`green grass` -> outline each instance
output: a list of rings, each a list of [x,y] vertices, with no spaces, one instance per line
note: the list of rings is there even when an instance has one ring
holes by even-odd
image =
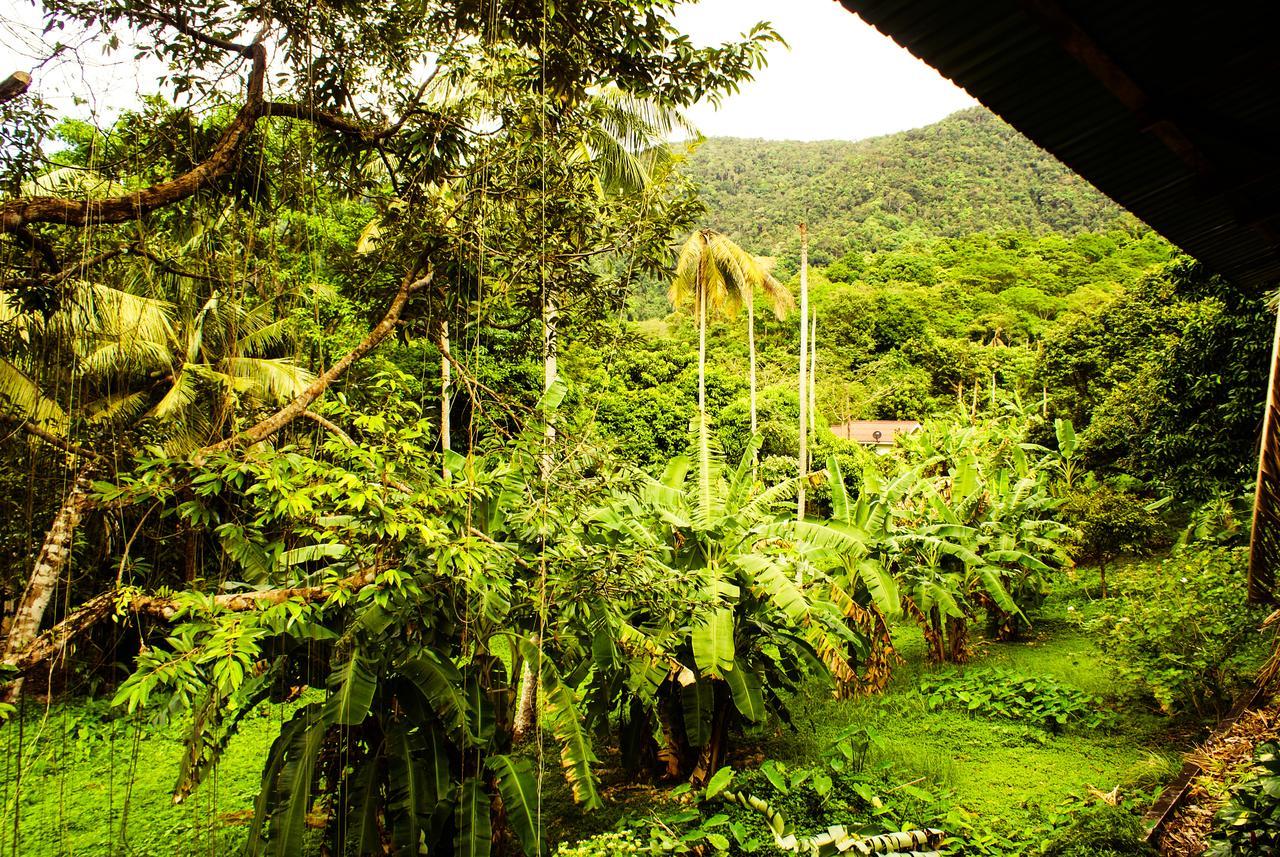
[[[3,734],[5,760],[0,775],[0,856],[41,857],[48,855],[218,855],[238,853],[247,829],[245,817],[257,792],[263,758],[279,726],[278,716],[250,716],[212,776],[184,804],[174,805],[171,796],[182,748],[181,729],[143,726],[102,717],[104,708],[98,703],[60,704],[46,710],[28,700],[22,723],[9,723]]]
[[[948,795],[952,806],[1013,829],[1035,823],[1045,811],[1119,787],[1121,796],[1157,787],[1175,773],[1181,760],[1168,732],[1169,722],[1138,701],[1129,686],[1117,682],[1104,657],[1076,620],[1103,609],[1089,594],[1094,588],[1092,577],[1084,573],[1048,601],[1025,641],[1003,643],[974,637],[974,658],[966,667],[932,666],[925,661],[923,639],[916,627],[899,624],[892,631],[904,663],[897,667],[887,692],[867,699],[838,700],[818,691],[797,700],[796,730],[773,733],[762,739],[762,754],[798,767],[816,765],[840,731],[855,723],[867,727],[875,736],[870,762],[891,767],[902,781],[923,780],[922,784]],[[1104,699],[1114,715],[1112,725],[1096,729],[1071,728],[1056,736],[1036,726],[944,709],[930,710],[918,690],[920,676],[930,671],[999,667],[1030,676],[1048,676]]]

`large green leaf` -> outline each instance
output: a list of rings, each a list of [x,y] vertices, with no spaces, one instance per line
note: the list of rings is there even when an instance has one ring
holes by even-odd
[[[486,762],[493,774],[500,794],[508,823],[515,832],[526,855],[533,857],[542,853],[542,838],[540,834],[540,804],[535,777],[529,760],[514,758],[508,755],[497,755],[488,757]]]
[[[734,618],[732,608],[723,607],[714,611],[706,622],[693,628],[691,632],[691,640],[695,662],[704,675],[722,677],[724,673],[732,669],[735,655],[734,635]]]
[[[857,562],[856,569],[859,578],[866,587],[878,609],[888,617],[895,617],[901,613],[901,599],[897,581],[889,569],[880,560],[869,558]]]
[[[395,843],[401,853],[416,854],[420,847],[423,820],[434,807],[433,791],[424,762],[428,751],[423,735],[403,721],[396,721],[384,732],[387,762],[388,796],[387,819]]]
[[[485,692],[480,678],[474,671],[469,669],[464,681],[464,690],[467,708],[467,719],[471,731],[478,743],[486,745],[491,741],[495,733],[496,718],[492,704]]]
[[[738,564],[753,576],[753,588],[759,593],[763,593],[792,623],[799,624],[805,622],[810,610],[809,601],[796,585],[791,577],[779,568],[777,564],[769,558],[756,554],[737,557]]]
[[[476,740],[467,723],[467,702],[464,692],[462,675],[453,662],[425,649],[418,657],[409,659],[400,664],[398,671],[418,689],[440,717],[442,722],[457,736],[468,741]]]
[[[492,842],[492,829],[490,815],[490,800],[483,783],[479,778],[472,777],[466,780],[461,787],[457,809],[457,839],[454,853],[456,857],[490,857]]]
[[[254,829],[246,846],[247,854],[291,857],[302,854],[306,815],[311,803],[311,787],[314,779],[316,760],[327,731],[319,704],[311,704],[300,709],[281,731],[271,748],[255,813]]]
[[[700,747],[709,742],[711,727],[711,719],[714,697],[714,691],[711,681],[703,679],[681,688],[683,716],[686,733],[691,746]]]
[[[354,726],[362,723],[369,712],[377,686],[377,679],[359,648],[353,648],[347,660],[336,667],[331,673],[328,680],[330,694],[324,705],[324,715],[326,722],[332,725]]]
[[[543,688],[545,707],[545,719],[553,735],[561,747],[561,767],[571,787],[576,801],[593,810],[602,806],[593,767],[598,761],[571,688],[562,683],[555,671],[544,664],[543,675]]]
[[[357,857],[378,854],[382,851],[381,834],[379,828],[381,803],[379,791],[379,765],[367,762],[359,766],[351,777],[345,793],[345,811],[343,841],[349,852]]]
[[[735,706],[745,719],[752,723],[763,721],[765,714],[762,687],[759,677],[739,659],[734,669],[725,674],[725,679],[730,689]]]
[[[1007,613],[1013,614],[1021,612],[1009,593],[1002,580],[1000,569],[990,566],[984,566],[977,569],[977,573],[982,581],[987,592],[1000,608]]]
[[[830,456],[827,461],[827,467],[831,497],[832,517],[838,521],[850,522],[851,505],[841,469],[836,456]]]
[[[1064,458],[1072,458],[1078,447],[1078,441],[1073,424],[1070,420],[1058,418],[1054,422],[1055,433],[1059,451]]]

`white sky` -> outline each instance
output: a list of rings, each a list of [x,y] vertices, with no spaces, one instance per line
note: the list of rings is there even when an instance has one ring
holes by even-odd
[[[738,94],[727,99],[719,110],[702,104],[689,111],[695,125],[706,135],[805,140],[837,139],[854,140],[922,126],[975,103],[967,94],[832,0],[705,0],[678,8],[677,24],[699,45],[736,39],[758,21],[770,20],[791,47],[771,46],[768,67]],[[34,71],[36,88],[63,114],[93,116],[108,123],[121,109],[133,108],[154,83],[155,68],[141,75],[128,49],[104,57],[97,42],[75,46],[76,37],[68,32],[75,49],[36,70],[33,59],[49,49],[40,35],[40,14],[29,0],[0,0],[0,78],[17,69]]]
[[[689,113],[704,135],[803,140],[843,139],[854,140],[919,127],[976,103],[969,95],[833,0],[704,0],[696,5],[683,8],[676,20],[698,45],[734,39],[760,20],[770,21],[791,47],[774,46],[769,53],[769,66],[737,95],[727,99],[719,111],[702,104]]]

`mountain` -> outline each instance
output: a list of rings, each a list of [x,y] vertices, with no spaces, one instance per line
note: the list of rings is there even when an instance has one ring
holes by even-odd
[[[756,253],[794,259],[798,254],[797,222],[809,223],[813,263],[822,265],[850,253],[895,248],[920,239],[1014,229],[1034,234],[1100,232],[1133,223],[1132,217],[985,108],[966,109],[926,127],[856,142],[796,142],[730,138],[709,138],[692,154],[686,169],[698,185],[708,209],[707,224],[725,232]]]

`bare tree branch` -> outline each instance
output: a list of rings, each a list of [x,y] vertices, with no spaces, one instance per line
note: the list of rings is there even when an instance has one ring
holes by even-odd
[[[424,276],[416,277],[414,271],[407,274],[383,318],[355,347],[315,380],[290,403],[275,413],[236,435],[197,451],[193,457],[196,462],[203,461],[208,455],[226,451],[234,447],[252,445],[266,440],[308,410],[309,406],[325,392],[351,365],[378,346],[398,325],[404,308],[411,296],[431,283],[433,273],[429,271]]]
[[[21,651],[5,660],[5,665],[16,668],[20,672],[27,672],[45,662],[64,656],[72,639],[114,612],[122,592],[112,589],[95,596],[56,625],[37,637]],[[328,585],[279,589],[219,595],[213,598],[215,609],[227,612],[244,612],[291,601],[311,603],[322,601],[341,591],[357,591],[372,584],[384,566],[377,564]],[[174,619],[181,605],[173,597],[142,595],[133,598],[122,608],[135,615],[148,615],[167,620]]]
[[[28,420],[0,411],[0,420],[14,425],[23,432],[39,439],[71,455],[92,459],[97,459],[101,457],[95,452],[56,435]]]

